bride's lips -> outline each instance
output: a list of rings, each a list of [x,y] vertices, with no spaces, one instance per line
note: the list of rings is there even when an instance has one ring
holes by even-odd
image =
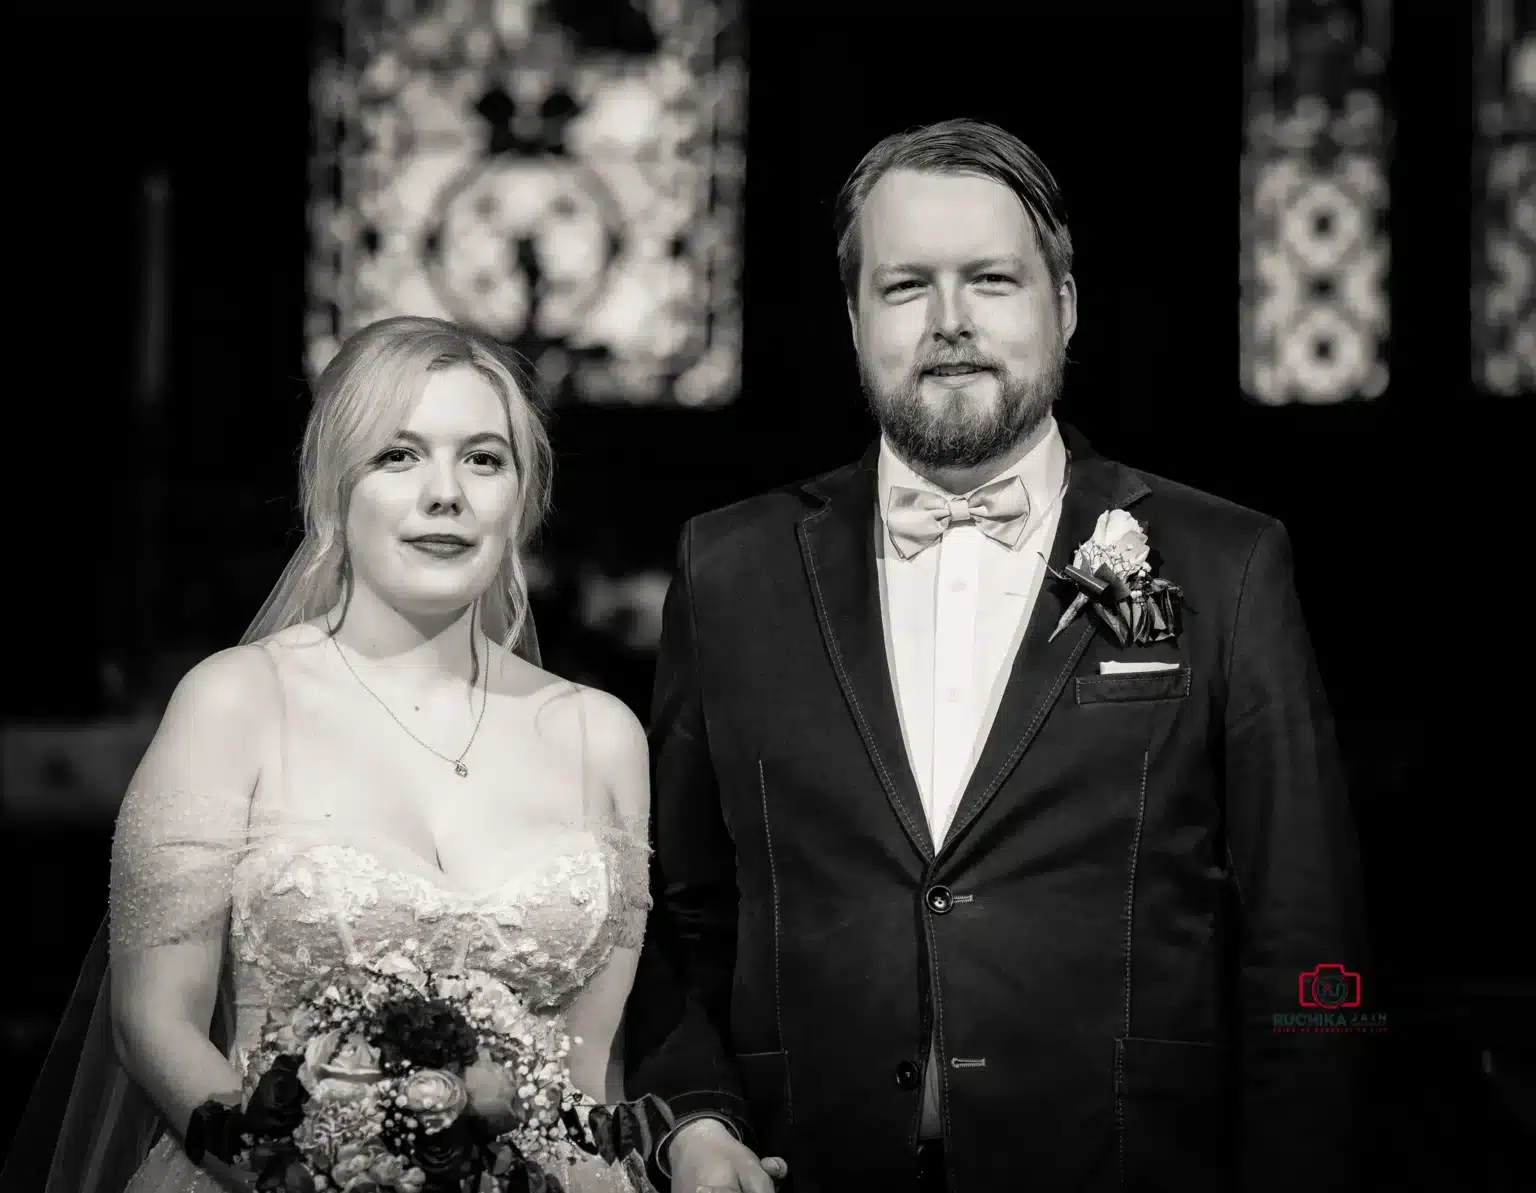
[[[432,534],[406,539],[408,545],[434,558],[443,559],[457,558],[473,550],[476,542],[456,535]]]

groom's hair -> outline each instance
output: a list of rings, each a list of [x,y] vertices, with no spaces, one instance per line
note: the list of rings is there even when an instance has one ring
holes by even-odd
[[[1073,252],[1064,199],[1056,180],[1040,157],[1017,137],[993,124],[961,118],[926,125],[886,137],[867,153],[842,187],[835,202],[834,224],[839,270],[848,301],[856,305],[862,253],[857,218],[871,190],[886,173],[894,169],[987,177],[1007,187],[1020,199],[1039,239],[1053,287],[1059,287],[1071,268]]]

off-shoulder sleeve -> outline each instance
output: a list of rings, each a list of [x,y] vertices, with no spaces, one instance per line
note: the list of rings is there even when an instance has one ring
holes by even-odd
[[[151,947],[222,934],[227,926],[236,864],[247,844],[248,799],[228,794],[136,790],[125,795],[116,822],[111,856],[110,945],[114,959]]]
[[[636,833],[634,826],[615,821],[603,833],[613,860],[612,896],[615,903],[615,913],[620,919],[620,929],[617,944],[621,947],[639,948],[644,938],[648,914],[652,904],[648,881],[650,848],[643,825]]]

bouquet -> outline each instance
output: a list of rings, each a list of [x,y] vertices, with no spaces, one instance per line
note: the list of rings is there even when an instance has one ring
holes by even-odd
[[[538,1017],[505,985],[480,971],[428,972],[398,956],[326,979],[294,1008],[269,1014],[261,1043],[248,1059],[242,1109],[207,1103],[195,1113],[187,1133],[187,1152],[196,1163],[208,1151],[256,1175],[256,1189],[295,1193],[493,1193],[562,1188],[556,1171],[584,1154],[613,1154],[612,1140],[597,1140],[590,1129],[614,1123],[615,1115],[583,1098],[573,1085],[565,1062],[571,1042],[553,1021]]]

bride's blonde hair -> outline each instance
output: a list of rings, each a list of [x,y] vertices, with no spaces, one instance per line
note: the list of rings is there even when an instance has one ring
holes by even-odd
[[[435,318],[400,316],[371,323],[348,338],[314,384],[314,402],[300,452],[300,496],[306,534],[302,543],[242,641],[251,642],[326,613],[345,597],[348,583],[344,530],[351,493],[364,470],[386,448],[405,423],[431,373],[460,365],[474,368],[498,393],[506,410],[518,492],[514,519],[496,584],[481,598],[480,618],[487,634],[510,648],[518,643],[528,615],[528,591],[522,553],[548,511],[553,458],[540,410],[534,403],[529,377],[512,352],[481,333]]]

